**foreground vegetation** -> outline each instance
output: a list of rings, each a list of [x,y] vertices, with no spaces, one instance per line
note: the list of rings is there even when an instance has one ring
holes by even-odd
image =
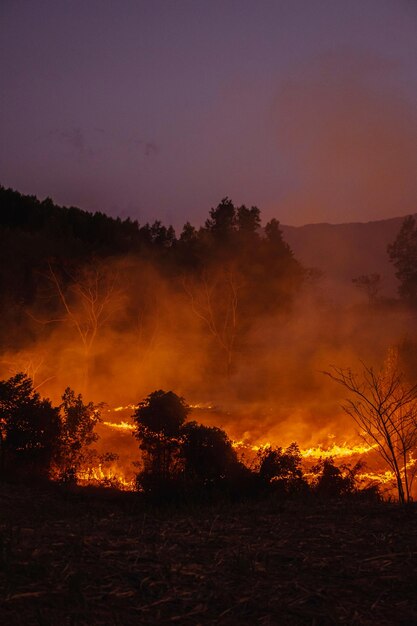
[[[224,430],[187,420],[190,409],[184,399],[171,392],[159,390],[152,393],[138,405],[133,416],[135,427],[133,434],[139,442],[138,456],[141,461],[134,461],[140,470],[136,477],[136,491],[143,493],[151,502],[191,502],[216,501],[223,498],[255,498],[268,493],[279,494],[283,497],[307,495],[338,497],[359,495],[370,500],[380,499],[377,485],[363,485],[358,477],[362,464],[336,467],[332,459],[321,460],[310,469],[310,479],[303,473],[301,451],[295,442],[286,448],[268,446],[260,449],[256,459],[250,466],[239,459],[232,442]],[[21,485],[52,481],[58,484],[75,486],[82,475],[88,476],[88,470],[117,459],[118,455],[110,451],[100,455],[92,446],[99,440],[94,428],[100,420],[100,407],[92,403],[84,404],[82,397],[67,387],[59,406],[54,407],[48,399],[42,399],[34,389],[32,381],[25,374],[19,374],[0,383],[0,481]],[[116,481],[107,480],[99,486],[121,487]]]
[[[0,490],[0,621],[11,626],[33,624],[115,625],[146,624],[351,624],[408,625],[417,623],[417,602],[415,594],[417,579],[417,518],[415,505],[404,507],[386,503],[364,504],[356,500],[325,501],[269,498],[250,503],[228,503],[190,508],[149,508],[139,494],[60,489],[18,489],[2,486]]]
[[[329,497],[360,495],[363,499],[376,500],[380,498],[378,484],[361,479],[362,462],[337,467],[331,458],[321,460],[306,473],[302,463],[302,455],[296,441],[285,448],[269,445],[260,448],[256,458],[249,462],[239,458],[232,441],[224,430],[187,420],[191,409],[183,398],[171,391],[156,390],[138,404],[133,415],[133,434],[138,441],[138,458],[133,464],[140,469],[136,476],[135,487],[152,501],[190,502],[213,501],[226,495],[240,498],[252,498],[269,492],[286,496],[315,495]],[[0,482],[55,481],[61,484],[73,485],[94,475],[94,469],[117,460],[120,456],[113,451],[98,454],[94,446],[99,437],[94,428],[100,420],[100,406],[90,402],[85,404],[81,395],[67,387],[59,406],[54,406],[34,389],[32,379],[21,373],[7,380],[0,381]],[[368,387],[349,371],[345,376],[347,381],[353,381],[350,390],[355,390],[359,400],[350,402],[362,419],[358,422],[368,436],[367,443],[374,446],[395,476],[399,501],[404,504],[412,501],[412,487],[417,469],[413,454],[417,443],[417,386],[407,384],[398,368],[398,359],[391,356],[388,364],[377,374],[370,368],[365,381]],[[123,487],[120,477],[105,478],[101,486]],[[345,380],[330,376],[345,385]]]

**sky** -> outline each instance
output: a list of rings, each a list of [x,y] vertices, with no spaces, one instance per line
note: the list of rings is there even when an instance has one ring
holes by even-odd
[[[0,184],[68,206],[151,222],[158,219],[179,229],[188,220],[196,226],[203,224],[211,208],[227,195],[238,205],[259,206],[264,222],[274,217],[288,225],[321,222],[367,221],[415,213],[417,201],[417,0],[36,0],[0,0]]]

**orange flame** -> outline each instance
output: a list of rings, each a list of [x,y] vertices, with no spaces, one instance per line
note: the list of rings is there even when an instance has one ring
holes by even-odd
[[[319,458],[326,459],[333,458],[336,462],[341,459],[346,459],[357,456],[366,456],[377,448],[376,444],[371,446],[364,443],[349,443],[345,441],[339,444],[333,441],[329,447],[321,444],[300,449],[301,456],[307,463]],[[90,467],[80,471],[77,478],[80,484],[108,484],[124,490],[132,490],[136,488],[133,472],[126,471],[116,464],[110,467],[104,467],[100,464],[96,467]],[[360,472],[357,477],[362,482],[366,481],[387,486],[394,483],[395,477],[391,471],[375,470]],[[239,452],[257,453],[275,445],[273,442],[251,443],[248,439],[232,440],[233,447]],[[101,422],[102,426],[124,433],[132,433],[135,429],[133,422],[124,421],[116,422],[108,420]],[[126,405],[107,410],[110,412],[119,412],[136,409],[136,405]],[[190,407],[197,409],[214,409],[213,405],[201,403]],[[407,464],[407,469],[417,464],[417,459],[411,459]],[[335,439],[334,435],[328,435],[328,439]]]
[[[129,424],[128,422],[124,421],[123,421],[119,423],[115,423],[108,421],[103,421],[102,423],[103,425],[117,430],[133,431],[136,429],[135,428],[134,424]]]

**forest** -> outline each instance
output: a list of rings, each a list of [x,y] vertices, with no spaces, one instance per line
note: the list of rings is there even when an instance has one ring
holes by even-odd
[[[104,483],[162,494],[177,490],[201,493],[201,487],[224,484],[248,493],[268,484],[284,490],[323,490],[327,480],[335,493],[364,491],[376,495],[387,482],[401,502],[411,501],[415,468],[416,425],[415,348],[412,319],[417,299],[417,229],[414,218],[407,217],[387,251],[399,281],[398,300],[380,295],[378,274],[351,277],[357,298],[340,305],[321,292],[319,271],[301,266],[284,240],[276,218],[263,225],[258,207],[235,206],[227,196],[211,211],[204,225],[198,229],[187,222],[178,238],[173,228],[157,221],[150,225],[56,205],[48,198],[43,201],[1,187],[1,255],[2,356],[0,465],[2,477],[30,474],[69,483],[92,480]],[[378,458],[381,478],[363,470],[363,458],[351,454],[351,464],[337,462],[322,446],[325,429],[360,449]],[[133,408],[124,412],[129,422],[111,422],[112,406],[122,403]],[[108,434],[125,424],[139,443]],[[317,463],[303,463],[304,449],[318,445]]]
[[[415,310],[417,299],[417,227],[413,217],[406,218],[387,251],[398,278],[398,298],[382,294],[379,274],[355,276],[343,302],[325,291],[317,268],[302,266],[284,240],[276,218],[263,226],[258,207],[235,206],[228,197],[211,209],[203,227],[186,224],[179,236],[160,222],[145,225],[69,208],[0,188],[0,299],[2,316],[0,378],[0,614],[7,624],[240,624],[416,624],[415,495],[417,408]]]

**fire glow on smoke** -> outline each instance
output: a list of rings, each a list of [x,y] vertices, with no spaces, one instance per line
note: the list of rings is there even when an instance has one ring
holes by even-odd
[[[327,438],[333,442],[329,445],[321,444],[308,447],[299,447],[304,461],[307,476],[312,465],[320,459],[333,459],[336,465],[340,465],[361,460],[365,462],[364,468],[358,475],[358,479],[365,485],[375,483],[389,488],[395,479],[393,473],[381,467],[375,452],[376,445],[370,446],[363,442],[351,442],[335,443],[333,434],[328,434]],[[140,455],[137,444],[132,435],[135,429],[133,422],[125,420],[117,421],[106,419],[101,422],[103,433],[112,431],[117,434],[119,441],[123,441],[124,446],[130,450],[129,460],[124,459],[124,452],[120,453],[119,459],[107,465],[100,464],[96,467],[86,468],[78,474],[79,484],[105,484],[112,485],[125,490],[133,490],[135,486],[135,477],[138,470],[134,464],[139,459]],[[233,440],[233,446],[242,459],[254,459],[257,453],[271,446],[281,445],[273,441],[251,441],[247,439]],[[108,413],[133,412],[136,408],[135,404],[108,409]],[[216,408],[207,403],[194,405],[190,408],[212,411]],[[415,465],[416,460],[410,462]],[[136,461],[131,460],[136,456]],[[119,453],[117,449],[113,452]]]

